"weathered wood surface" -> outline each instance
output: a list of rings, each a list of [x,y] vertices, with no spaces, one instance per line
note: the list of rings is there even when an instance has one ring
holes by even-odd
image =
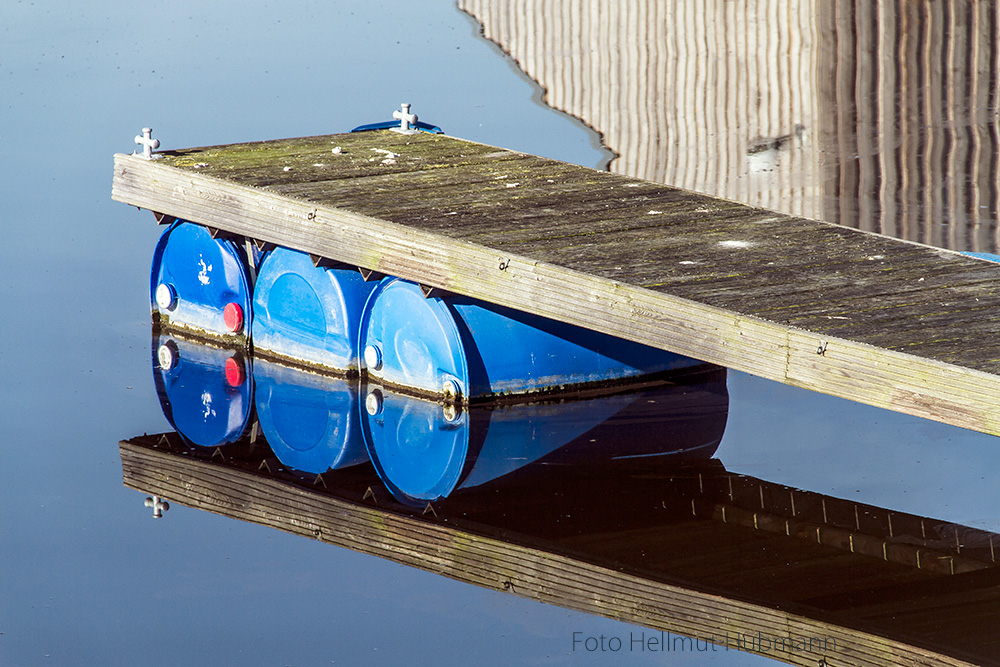
[[[564,511],[553,514],[554,521],[533,518],[548,512],[544,486],[521,487],[511,494],[515,507],[496,508],[496,501],[452,507],[440,503],[437,514],[402,514],[375,480],[354,472],[345,488],[332,481],[329,488],[296,483],[264,471],[252,457],[236,463],[220,452],[211,457],[179,456],[152,436],[119,443],[125,485],[196,508],[294,533],[422,569],[487,588],[651,628],[698,638],[757,635],[784,639],[829,638],[827,649],[769,652],[770,657],[795,665],[842,664],[865,666],[1000,664],[995,655],[996,634],[982,612],[996,614],[999,586],[994,567],[962,575],[947,575],[894,564],[829,546],[711,519],[650,519],[651,512],[615,510],[612,521],[583,517],[590,530],[577,534]],[[790,594],[806,603],[776,603],[767,596]],[[874,633],[864,627],[885,627],[886,622],[893,631]],[[788,583],[798,577],[806,584],[789,589]],[[656,505],[675,501],[669,492]],[[607,532],[620,520],[626,527]],[[592,502],[599,509],[610,504]]]
[[[152,160],[126,155],[115,156],[114,199],[232,232],[601,331],[793,385],[989,433],[1000,432],[1000,265],[941,250],[823,223],[801,219],[664,186],[443,136],[397,134],[385,131],[161,152]]]

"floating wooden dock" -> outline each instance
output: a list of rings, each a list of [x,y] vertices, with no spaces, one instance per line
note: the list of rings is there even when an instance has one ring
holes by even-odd
[[[1000,574],[994,547],[1000,536],[981,530],[830,497],[728,472],[717,460],[684,466],[618,461],[619,467],[540,466],[536,473],[513,476],[485,491],[460,494],[429,505],[423,512],[395,503],[369,464],[310,476],[283,470],[262,439],[249,437],[219,450],[192,450],[175,433],[135,438],[119,443],[124,483],[131,488],[195,508],[304,536],[495,590],[698,640],[707,649],[709,639],[722,650],[746,650],[805,667],[821,664],[867,667],[999,665]],[[752,645],[746,638],[767,637],[770,647]]]
[[[379,274],[392,275],[651,345],[784,383],[992,434],[1000,433],[1000,266],[951,252],[776,213],[665,186],[445,136],[378,131],[159,152],[152,159],[117,154],[112,198],[135,206],[271,244],[287,246]]]

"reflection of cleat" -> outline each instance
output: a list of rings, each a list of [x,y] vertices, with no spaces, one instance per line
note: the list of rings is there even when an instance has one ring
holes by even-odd
[[[162,518],[162,514],[170,509],[169,503],[156,496],[147,497],[144,502],[145,507],[153,509],[153,518]]]

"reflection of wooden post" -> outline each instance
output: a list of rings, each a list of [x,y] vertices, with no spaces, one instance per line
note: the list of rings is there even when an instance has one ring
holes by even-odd
[[[762,0],[758,2],[629,0],[538,0],[532,1],[460,0],[458,5],[482,23],[485,36],[499,45],[544,89],[547,104],[579,118],[599,132],[605,145],[618,154],[609,169],[627,175],[667,183],[796,215],[816,218],[955,249],[996,251],[1000,229],[1000,116],[1000,3],[958,0],[954,2],[850,0]],[[797,125],[805,126],[798,140],[772,152],[752,153],[748,148],[793,134]]]
[[[821,98],[830,102],[824,125],[824,145],[836,146],[837,158],[825,166],[828,195],[823,217],[827,220],[939,246],[962,250],[996,251],[1000,196],[996,179],[1000,173],[1000,119],[995,115],[1000,93],[1000,4],[962,0],[954,2],[888,2],[840,0],[819,5],[821,32],[832,36],[822,45],[821,66],[834,74],[827,83],[821,78]]]
[[[821,190],[818,152],[814,149],[818,121],[816,0],[763,0],[754,3],[690,0],[666,3],[656,0],[539,0],[531,3],[488,0],[460,0],[459,6],[483,23],[485,36],[500,45],[545,91],[547,104],[579,118],[602,134],[604,144],[620,155],[610,163],[611,171],[674,185],[793,214],[818,217]],[[763,157],[750,155],[751,146],[787,137],[796,138]]]

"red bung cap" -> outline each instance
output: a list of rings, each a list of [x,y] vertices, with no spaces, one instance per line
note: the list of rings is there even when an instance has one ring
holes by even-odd
[[[230,303],[225,306],[223,315],[225,325],[230,332],[237,333],[242,330],[244,318],[242,308],[237,303]]]

